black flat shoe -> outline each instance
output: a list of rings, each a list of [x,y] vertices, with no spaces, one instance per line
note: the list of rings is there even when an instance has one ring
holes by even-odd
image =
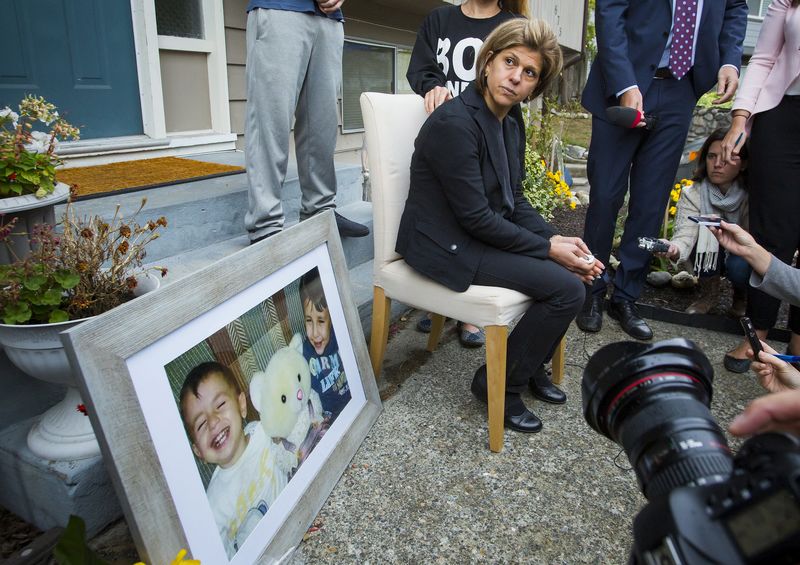
[[[594,294],[588,293],[581,311],[576,318],[576,323],[579,329],[588,332],[598,332],[602,328],[604,297],[602,293]]]
[[[505,427],[523,433],[535,433],[540,431],[543,426],[541,421],[538,417],[528,410],[527,409],[521,414],[512,416],[507,414],[504,417],[504,423]]]
[[[751,362],[749,359],[739,359],[732,356],[726,353],[723,359],[723,364],[726,369],[731,372],[740,374],[747,373],[750,368]]]
[[[653,333],[651,329],[645,321],[639,315],[634,303],[629,301],[621,301],[617,302],[611,301],[608,308],[609,315],[620,323],[622,328],[627,334],[636,339],[646,341],[652,339]]]
[[[566,403],[567,398],[565,393],[551,382],[551,376],[543,365],[534,374],[529,381],[529,387],[532,394],[536,399],[553,404],[562,404]]]
[[[542,424],[541,420],[526,408],[519,414],[508,414],[508,408],[509,402],[505,402],[504,425],[507,428],[524,433],[534,433],[542,430]],[[476,398],[483,403],[488,403],[487,380],[486,366],[482,365],[476,372],[471,385],[471,392]],[[514,395],[517,399],[519,395]]]

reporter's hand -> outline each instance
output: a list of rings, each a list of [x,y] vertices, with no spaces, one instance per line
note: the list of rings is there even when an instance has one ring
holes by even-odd
[[[737,70],[734,67],[727,65],[720,67],[718,72],[717,89],[717,97],[711,103],[716,105],[724,103],[732,99],[736,91],[738,85],[739,79]]]
[[[770,431],[781,431],[800,434],[800,390],[787,390],[782,392],[765,395],[751,402],[744,411],[733,420],[729,427],[729,431],[735,436],[743,436]]]
[[[770,253],[756,242],[752,235],[737,224],[721,221],[719,228],[713,227],[708,227],[719,242],[726,250],[745,259],[759,275],[763,276],[768,268],[772,257]]]
[[[590,263],[585,260],[586,255],[592,255],[585,243],[579,237],[564,237],[559,235],[555,235],[550,239],[551,243],[549,257],[553,260],[576,274],[585,283],[591,283],[595,277],[600,275],[603,271],[605,267],[600,260],[595,259]]]
[[[772,347],[761,341],[764,351],[759,353],[758,359],[754,359],[752,350],[748,350],[748,356],[753,358],[752,369],[757,375],[762,386],[768,391],[772,393],[800,389],[800,372],[790,364],[772,355],[777,353]]]
[[[641,92],[637,86],[624,92],[619,98],[619,102],[620,106],[633,108],[644,114],[643,99]],[[638,128],[647,126],[645,122],[641,121],[635,126]]]
[[[738,157],[742,148],[747,140],[747,134],[745,128],[746,120],[742,117],[733,118],[731,126],[723,139],[721,143],[722,152],[721,157],[723,163],[727,164],[732,162],[734,157]]]
[[[664,252],[654,253],[654,255],[659,256],[663,256],[673,261],[678,259],[680,255],[679,249],[677,245],[670,241],[662,238],[658,240],[669,245],[669,249]]]
[[[430,90],[425,94],[424,101],[425,111],[429,114],[431,113],[439,106],[452,98],[450,92],[447,88],[440,86],[436,86]]]
[[[320,10],[326,14],[332,13],[341,7],[345,0],[316,0]]]

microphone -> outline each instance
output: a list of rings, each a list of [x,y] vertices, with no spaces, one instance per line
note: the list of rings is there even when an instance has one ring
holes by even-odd
[[[641,122],[647,123],[648,121],[645,116],[637,109],[623,106],[612,106],[605,109],[608,121],[614,125],[626,128],[634,128]]]

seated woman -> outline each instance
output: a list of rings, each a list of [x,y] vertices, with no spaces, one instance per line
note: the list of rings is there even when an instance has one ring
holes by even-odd
[[[477,58],[475,80],[456,98],[445,103],[428,118],[417,137],[411,164],[410,190],[401,221],[396,249],[415,270],[459,293],[473,285],[499,286],[522,292],[535,300],[508,337],[505,418],[506,427],[523,432],[539,432],[542,422],[526,408],[519,394],[530,385],[535,396],[554,402],[565,402],[566,396],[545,378],[543,364],[548,360],[584,301],[584,285],[602,272],[603,265],[592,258],[589,250],[579,238],[558,236],[521,194],[517,122],[506,114],[515,104],[537,97],[560,72],[562,65],[561,53],[554,33],[544,21],[515,19],[502,24],[488,36]],[[476,370],[471,390],[481,401],[487,401],[486,365]]]
[[[690,220],[688,216],[716,216],[747,229],[748,219],[748,199],[746,181],[747,148],[743,148],[738,156],[733,156],[728,163],[722,160],[722,141],[727,130],[717,129],[710,134],[701,149],[694,177],[695,184],[683,188],[676,210],[673,236],[665,256],[678,263],[679,268],[695,273],[699,280],[700,297],[685,310],[691,314],[698,313],[705,314],[717,304],[720,292],[720,277],[724,274],[732,283],[734,290],[733,302],[728,314],[737,317],[744,316],[748,282],[751,270],[744,258],[723,250],[725,260],[719,260],[720,249],[717,240],[709,229]]]

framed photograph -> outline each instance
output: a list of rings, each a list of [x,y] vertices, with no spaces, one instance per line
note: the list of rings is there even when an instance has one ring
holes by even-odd
[[[381,405],[332,212],[324,213],[62,334],[62,338],[76,372],[85,403],[140,554],[151,563],[169,563],[182,547],[205,563],[279,562],[292,553],[378,416]]]

